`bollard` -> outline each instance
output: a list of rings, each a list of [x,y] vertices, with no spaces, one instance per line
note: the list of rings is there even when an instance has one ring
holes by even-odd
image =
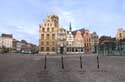
[[[82,57],[80,55],[80,67],[82,70]]]
[[[64,69],[64,65],[63,56],[61,56],[61,59],[62,69]]]
[[[100,68],[99,63],[99,57],[97,55],[97,68],[99,69]]]
[[[47,61],[47,59],[46,54],[45,56],[44,67],[45,71],[47,67],[46,63]]]

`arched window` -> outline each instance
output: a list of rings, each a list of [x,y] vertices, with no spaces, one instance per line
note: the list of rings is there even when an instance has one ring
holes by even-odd
[[[45,28],[42,28],[42,31],[45,32]]]
[[[44,39],[44,34],[41,34],[41,39]]]
[[[52,39],[55,39],[55,34],[52,34]]]
[[[48,35],[47,33],[47,39],[51,38],[50,37],[49,33]]]

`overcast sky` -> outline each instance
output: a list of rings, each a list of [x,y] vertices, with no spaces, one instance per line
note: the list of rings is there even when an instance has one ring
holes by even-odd
[[[84,28],[88,29],[92,32],[96,31],[99,36],[104,35],[113,36],[114,38],[117,29],[121,27],[125,29],[125,0],[0,0],[0,34],[3,33],[9,33],[14,35],[14,39],[15,38],[19,40],[24,39],[30,42],[38,44],[38,34],[39,24],[41,24],[42,23],[44,18],[48,15],[55,14],[59,16],[60,27],[64,27],[64,28],[68,29],[69,23],[70,22],[72,23],[72,27],[74,30],[77,29]]]

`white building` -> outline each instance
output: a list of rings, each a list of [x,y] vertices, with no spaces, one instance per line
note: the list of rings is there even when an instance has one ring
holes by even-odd
[[[82,35],[83,34],[79,31],[76,32],[74,36],[72,33],[72,30],[71,25],[70,23],[69,32],[67,34],[67,50],[66,54],[74,54],[75,55],[80,54],[84,54],[84,41]]]
[[[125,39],[125,30],[122,29],[124,28],[119,28],[117,31],[116,36],[116,40],[121,40]]]
[[[67,49],[66,54],[71,54],[72,50],[73,43],[74,41],[74,37],[72,33],[72,28],[70,23],[69,30],[67,33],[67,37],[66,41],[67,43],[67,47],[66,45]]]
[[[2,34],[0,37],[0,45],[1,49],[2,47],[9,48],[13,48],[13,38],[11,34]]]
[[[67,34],[67,40],[66,38],[67,44],[67,46],[72,46],[74,39],[74,37],[72,33],[71,23],[69,29],[69,30]]]

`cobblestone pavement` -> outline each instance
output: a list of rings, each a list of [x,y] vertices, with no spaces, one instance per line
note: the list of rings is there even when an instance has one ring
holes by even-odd
[[[97,69],[96,56],[82,56],[82,63],[83,67],[81,70],[80,65],[80,57],[78,56],[64,56],[64,69],[62,69],[61,58],[61,56],[47,56],[47,68],[45,71],[44,66],[44,56],[23,55],[22,55],[1,55],[0,58],[0,82],[125,82],[125,56],[107,56],[99,57],[100,63],[100,69]]]

